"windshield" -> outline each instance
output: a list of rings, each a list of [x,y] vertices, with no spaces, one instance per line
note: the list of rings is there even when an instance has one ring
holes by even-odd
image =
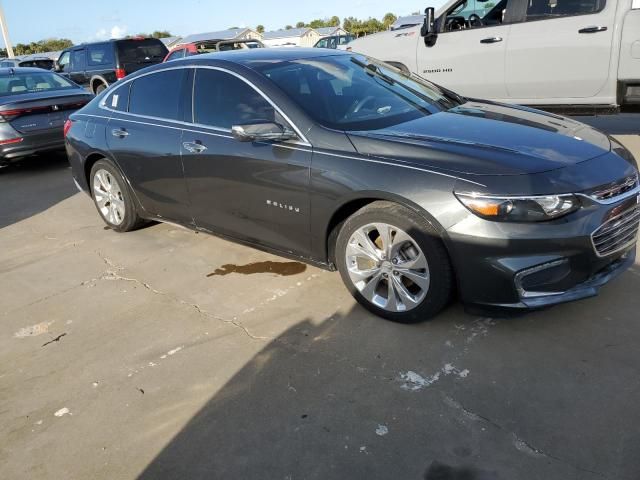
[[[56,74],[47,72],[43,70],[42,72],[16,73],[12,75],[4,75],[0,76],[0,96],[18,95],[36,92],[65,90],[78,88],[77,86],[64,78]]]
[[[340,55],[301,59],[263,66],[258,69],[293,99],[317,122],[329,128],[348,131],[357,130],[370,130],[388,127],[455,107],[461,103],[459,98],[418,77],[409,77],[396,70],[363,56],[355,55]]]
[[[144,40],[125,40],[117,42],[119,55],[119,60],[121,64],[128,63],[156,63],[163,60],[168,52],[168,50],[160,40],[152,39]]]

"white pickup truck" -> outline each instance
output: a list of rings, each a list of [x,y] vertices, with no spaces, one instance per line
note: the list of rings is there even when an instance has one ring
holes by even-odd
[[[386,61],[404,70],[415,73],[465,96],[551,108],[578,107],[617,109],[620,105],[640,104],[640,0],[448,0],[441,9],[426,8],[424,25],[393,31],[387,31],[355,40],[349,44],[350,50]]]

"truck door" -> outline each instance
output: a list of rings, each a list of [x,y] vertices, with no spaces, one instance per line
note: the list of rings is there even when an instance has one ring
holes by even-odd
[[[571,99],[595,97],[606,86],[610,73],[610,67],[617,1],[613,0],[521,0],[526,21],[512,26],[507,46],[506,65],[506,83],[510,100],[520,103],[544,103],[544,99],[567,99],[566,103],[571,103]]]
[[[475,0],[460,0],[447,9],[439,18],[437,22],[438,35],[435,45],[428,47],[421,42],[418,46],[417,55],[418,73],[424,77],[465,96],[494,99],[507,99],[504,72],[504,60],[513,14],[511,6],[516,0],[503,0],[499,2],[482,2]]]
[[[70,79],[76,83],[82,86],[87,86],[89,82],[87,77],[86,70],[86,48],[81,48],[72,50],[71,55],[71,64],[69,72]]]

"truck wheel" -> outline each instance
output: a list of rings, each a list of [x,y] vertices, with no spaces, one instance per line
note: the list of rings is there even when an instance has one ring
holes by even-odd
[[[95,89],[95,95],[98,95],[104,91],[107,87],[104,83],[100,83]]]

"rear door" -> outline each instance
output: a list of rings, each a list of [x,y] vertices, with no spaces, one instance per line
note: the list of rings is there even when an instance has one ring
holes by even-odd
[[[618,1],[613,0],[522,0],[526,22],[513,26],[507,43],[506,66],[506,81],[509,98],[524,103],[530,100],[540,103],[543,99],[583,99],[597,96],[606,84],[609,77],[613,38],[615,27],[615,13]]]
[[[308,254],[310,244],[309,221],[309,175],[312,155],[311,148],[294,141],[280,142],[240,142],[231,136],[231,126],[262,121],[275,121],[286,126],[286,122],[277,111],[255,88],[236,76],[222,70],[198,68],[195,75],[192,125],[184,131],[182,149],[184,166],[192,207],[193,216],[198,227],[302,255]]]
[[[88,87],[89,81],[86,70],[87,65],[86,52],[86,48],[82,47],[71,51],[69,76],[71,80],[80,85]]]
[[[172,69],[147,74],[127,83],[116,89],[106,97],[103,107],[112,111],[107,130],[107,141],[109,149],[125,175],[132,185],[143,208],[152,215],[179,222],[189,222],[188,200],[180,154],[180,146],[182,133],[183,101],[185,83],[189,74],[186,69]]]

